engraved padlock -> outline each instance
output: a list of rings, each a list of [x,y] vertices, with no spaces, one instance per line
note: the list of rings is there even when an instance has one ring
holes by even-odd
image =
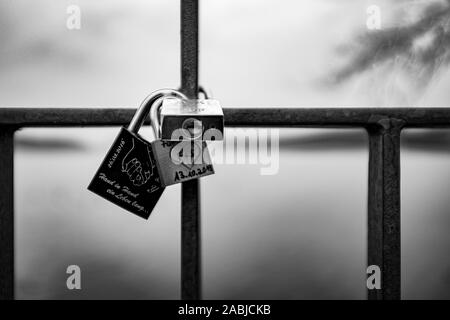
[[[141,105],[127,128],[123,127],[96,173],[87,189],[141,217],[147,219],[158,201],[166,186],[215,173],[214,172],[205,142],[197,146],[197,149],[178,145],[174,142],[157,140],[149,143],[137,133],[150,112],[152,125],[155,131],[157,122],[154,118],[154,108],[159,108],[163,97],[173,96],[183,100],[187,98],[176,90],[159,90],[148,96]],[[194,150],[194,156],[187,157],[186,151]],[[200,156],[198,149],[203,149]]]
[[[181,99],[169,97],[163,99],[162,107],[160,111],[161,129],[157,134],[160,139],[164,140],[179,141],[188,139],[191,140],[200,140],[204,141],[217,140],[223,140],[224,128],[224,117],[222,108],[217,100],[209,99],[205,91],[203,91],[205,99]]]

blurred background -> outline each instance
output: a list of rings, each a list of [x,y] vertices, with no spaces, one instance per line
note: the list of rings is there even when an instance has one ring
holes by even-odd
[[[225,106],[351,106],[450,106],[450,74],[447,69],[449,41],[449,1],[333,0],[209,0],[201,2],[200,53],[201,83]],[[280,167],[277,175],[262,176],[258,165],[216,164],[216,175],[202,179],[203,298],[211,299],[366,299],[366,269],[368,140],[364,130],[284,129],[280,131]],[[180,186],[168,187],[147,222],[87,191],[86,187],[118,132],[118,128],[67,128],[63,129],[25,129],[17,133],[15,159],[16,269],[16,294],[18,299],[178,299],[180,295]],[[67,107],[116,106],[136,107],[147,94],[159,88],[178,88],[180,75],[179,0],[63,0],[0,0],[0,106]],[[450,137],[448,130],[406,130],[402,137],[402,298],[413,299],[450,299],[449,213]],[[73,264],[80,265],[82,273],[82,291],[66,289],[66,267]],[[69,30],[66,26],[68,5],[78,5],[81,10],[81,30]],[[377,5],[381,11],[381,31],[367,30],[367,7]]]

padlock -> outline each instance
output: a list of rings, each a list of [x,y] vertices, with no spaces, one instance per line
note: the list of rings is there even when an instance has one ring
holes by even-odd
[[[174,141],[187,140],[201,140],[205,141],[210,140],[223,140],[224,128],[224,117],[222,108],[217,100],[208,99],[207,93],[203,91],[206,99],[180,99],[168,97],[163,100],[162,106],[160,111],[161,129],[158,133],[158,137],[163,140],[170,140]]]
[[[163,97],[173,96],[179,99],[187,99],[184,95],[174,90],[159,90],[148,96],[138,109],[128,128],[123,127],[96,173],[87,189],[141,217],[147,219],[158,201],[166,186],[209,175],[214,173],[206,143],[199,141],[191,142],[184,141],[180,142],[156,140],[152,142],[148,142],[139,135],[138,132],[149,112],[153,129],[157,130],[158,121],[153,121],[155,115],[154,108],[159,108]]]

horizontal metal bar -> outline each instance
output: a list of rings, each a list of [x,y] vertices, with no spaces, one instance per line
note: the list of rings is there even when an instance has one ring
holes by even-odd
[[[226,126],[245,127],[362,127],[369,127],[377,124],[381,119],[394,118],[404,121],[405,127],[450,127],[450,108],[310,108],[304,107],[282,108],[224,108]],[[128,124],[137,109],[132,107],[104,108],[35,108],[9,107],[0,109],[0,126],[31,127],[95,126],[112,126]]]

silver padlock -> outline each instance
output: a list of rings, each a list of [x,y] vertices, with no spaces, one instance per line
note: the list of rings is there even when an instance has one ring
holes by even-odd
[[[130,124],[128,130],[136,133],[142,125],[147,115],[150,114],[151,123],[156,139],[151,144],[162,186],[167,186],[213,174],[214,170],[206,143],[198,140],[194,141],[166,141],[158,139],[158,134],[161,130],[157,115],[163,101],[168,98],[173,98],[179,100],[189,100],[181,93],[174,90],[162,90],[167,93],[157,97],[157,92],[161,92],[161,90],[154,93],[143,102],[142,106],[135,115]],[[150,98],[153,96],[158,98]]]
[[[210,157],[205,142],[201,141],[184,141],[180,142],[156,140],[152,142],[148,142],[140,136],[138,132],[149,113],[154,131],[159,130],[154,109],[159,107],[163,97],[174,96],[185,99],[184,95],[174,90],[159,90],[148,96],[137,111],[128,128],[123,127],[89,185],[88,189],[108,200],[144,218],[148,218],[151,212],[158,201],[166,186],[206,176],[214,173]]]
[[[206,141],[217,140],[215,141],[223,140],[224,128],[224,116],[222,108],[217,100],[209,99],[204,92],[205,99],[180,99],[176,97],[168,97],[164,99],[160,109],[161,129],[158,133],[158,137],[163,140],[177,141],[186,140],[199,140]]]

